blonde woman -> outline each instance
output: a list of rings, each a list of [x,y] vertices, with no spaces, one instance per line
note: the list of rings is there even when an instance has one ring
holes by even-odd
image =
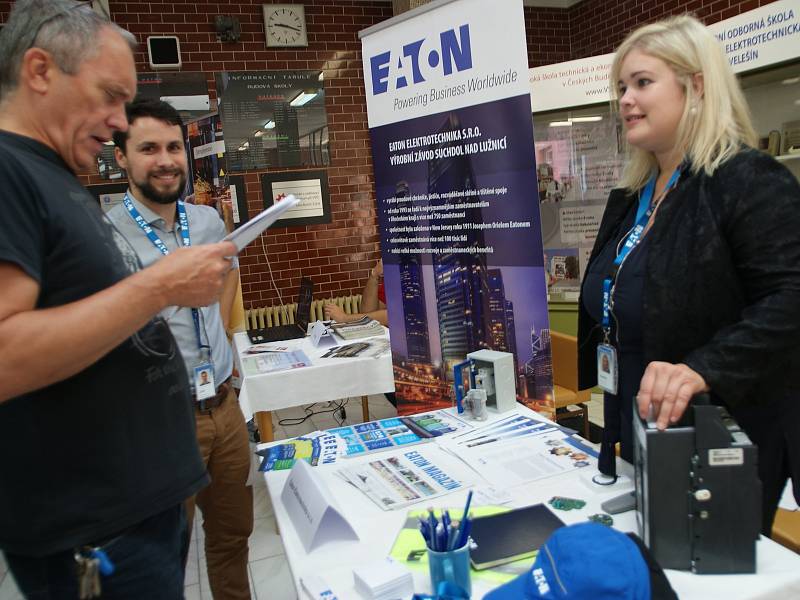
[[[596,386],[598,356],[610,355],[613,377],[602,377],[605,391],[605,430],[600,465],[604,473],[613,469],[614,444],[620,441],[622,458],[632,462],[632,417],[652,412],[661,430],[680,419],[694,394],[709,391],[713,402],[726,406],[759,448],[759,472],[763,487],[763,531],[768,534],[786,477],[793,476],[795,496],[800,500],[800,384],[797,377],[800,359],[800,184],[780,163],[753,148],[756,138],[743,95],[715,37],[694,17],[680,16],[642,27],[631,33],[617,50],[610,77],[629,149],[629,159],[617,190],[612,190],[584,280],[579,310],[579,367],[581,388]]]

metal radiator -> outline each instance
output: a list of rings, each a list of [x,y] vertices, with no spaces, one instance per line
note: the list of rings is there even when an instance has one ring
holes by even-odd
[[[256,329],[288,324],[296,322],[297,303],[290,304],[276,305],[247,309],[245,313],[245,322],[247,329]],[[312,301],[310,317],[310,321],[324,320],[324,304],[329,303],[335,304],[343,309],[345,313],[351,314],[359,311],[361,304],[361,295],[343,296]]]

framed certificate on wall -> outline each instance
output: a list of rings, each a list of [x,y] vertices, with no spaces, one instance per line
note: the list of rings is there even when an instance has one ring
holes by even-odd
[[[291,194],[300,199],[300,204],[288,211],[285,216],[277,221],[270,228],[330,223],[332,221],[327,174],[326,170],[308,170],[306,171],[267,173],[261,174],[261,182],[265,208],[268,208],[285,197]]]

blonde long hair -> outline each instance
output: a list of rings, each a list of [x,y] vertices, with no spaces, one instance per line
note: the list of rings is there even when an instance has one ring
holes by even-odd
[[[665,62],[673,71],[685,91],[685,104],[677,132],[677,145],[690,160],[694,172],[704,171],[710,175],[725,161],[734,155],[742,145],[757,146],[757,138],[742,91],[715,36],[697,19],[689,15],[681,15],[643,26],[630,33],[617,50],[612,64],[610,79],[612,106],[618,110],[620,72],[623,61],[629,52],[635,49]],[[629,158],[618,186],[635,191],[642,187],[658,168],[655,156],[651,152],[628,146]],[[699,99],[691,80],[695,74],[702,74],[703,92]]]

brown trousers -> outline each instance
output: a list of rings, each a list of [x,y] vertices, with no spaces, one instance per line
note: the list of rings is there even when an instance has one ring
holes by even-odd
[[[190,531],[194,516],[195,502],[202,512],[208,575],[214,600],[247,600],[251,599],[248,575],[248,540],[253,528],[253,499],[252,488],[246,485],[250,469],[250,453],[246,425],[233,388],[220,406],[205,414],[196,413],[197,436],[201,454],[212,482],[194,497],[186,500],[186,510]]]

